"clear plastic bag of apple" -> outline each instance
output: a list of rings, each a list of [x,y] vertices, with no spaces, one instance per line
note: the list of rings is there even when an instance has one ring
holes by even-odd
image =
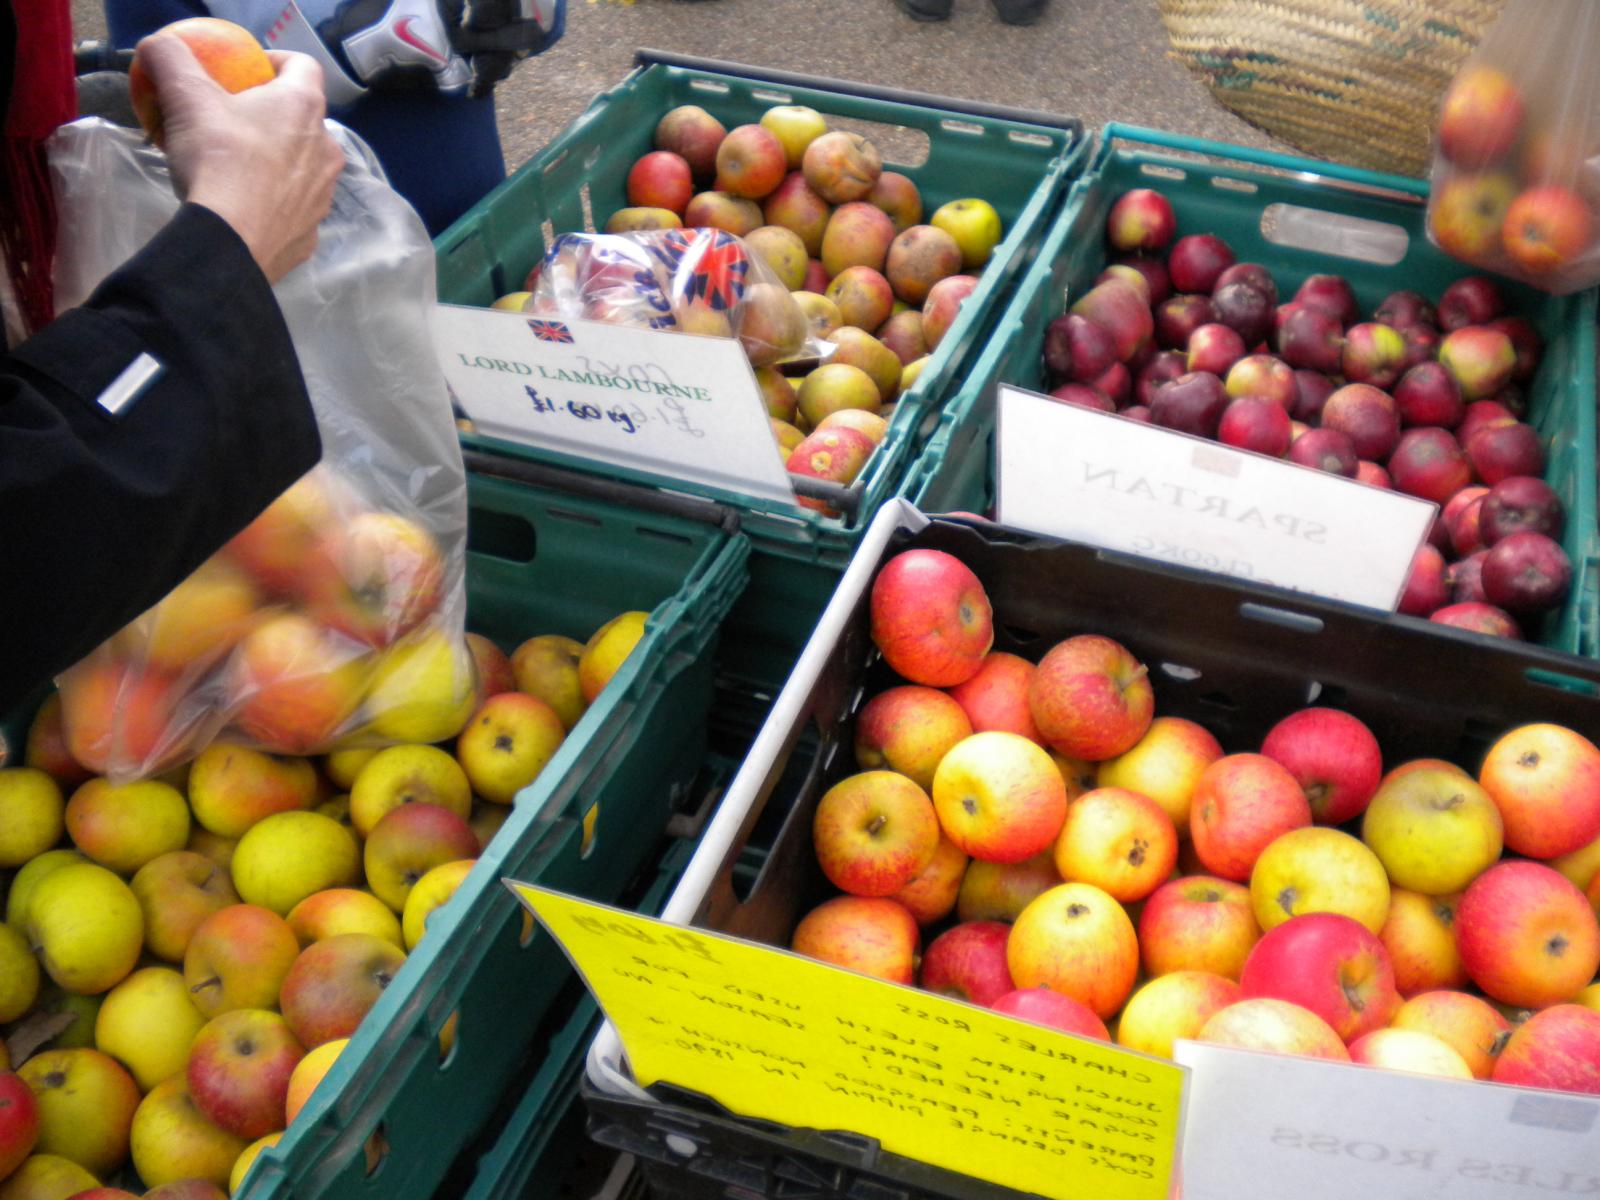
[[[1566,294],[1600,283],[1600,101],[1600,77],[1593,65],[1600,52],[1600,6],[1589,0],[1509,0],[1501,16],[1451,83],[1438,114],[1428,214],[1429,235],[1440,248],[1465,262],[1512,277],[1553,294]]]
[[[435,293],[434,255],[421,220],[389,186],[370,151],[354,134],[329,123],[347,158],[314,256],[274,287],[311,394],[323,446],[323,461],[154,607],[59,678],[64,729],[72,752],[87,766],[120,782],[157,773],[191,758],[219,737],[275,752],[309,754],[349,745],[441,740],[455,734],[470,714],[478,684],[464,637],[466,482],[448,397],[427,324]],[[178,208],[164,154],[134,131],[87,119],[60,129],[49,152],[62,229],[56,302],[70,307],[153,236]]]
[[[537,272],[523,311],[540,316],[589,320],[665,331],[737,338],[754,367],[768,366],[787,359],[816,357],[823,351],[800,307],[761,256],[750,251],[741,238],[721,230],[695,228],[604,234],[570,233],[556,238]]]

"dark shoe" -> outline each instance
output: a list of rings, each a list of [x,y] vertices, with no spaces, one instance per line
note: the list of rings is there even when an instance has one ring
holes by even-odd
[[[897,7],[915,20],[925,22],[943,21],[949,18],[952,10],[952,0],[896,0]]]
[[[1035,24],[1043,14],[1048,5],[1048,0],[991,0],[999,19],[1005,24],[1023,26]]]

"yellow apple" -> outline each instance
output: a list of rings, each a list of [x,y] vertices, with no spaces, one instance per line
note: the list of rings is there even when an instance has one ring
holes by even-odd
[[[343,791],[349,790],[362,767],[379,751],[377,747],[360,747],[332,751],[322,759],[323,771],[332,783]]]
[[[249,1170],[261,1152],[268,1147],[277,1145],[283,1135],[282,1130],[265,1135],[253,1142],[242,1151],[231,1169],[228,1184],[229,1195],[237,1194],[243,1186],[243,1182]]]
[[[144,920],[146,948],[153,954],[169,962],[181,962],[193,931],[212,913],[239,901],[228,870],[201,854],[186,849],[158,856],[140,869],[129,885],[139,902]]]
[[[1600,982],[1596,982],[1583,989],[1574,999],[1575,1003],[1600,1012]]]
[[[525,304],[530,299],[532,294],[527,291],[516,291],[500,296],[489,305],[491,309],[499,311],[522,312]]]
[[[476,706],[478,695],[476,671],[470,650],[463,639],[436,631],[413,635],[384,651],[377,664],[363,704],[368,733],[386,740],[419,743],[443,742],[460,731]]]
[[[475,793],[490,802],[509,805],[520,791],[535,781],[561,745],[566,732],[558,714],[548,703],[515,690],[490,697],[480,708],[457,739],[456,756]]]
[[[407,951],[414,949],[424,934],[427,920],[435,910],[449,900],[476,863],[476,859],[465,859],[446,863],[431,869],[419,879],[405,899],[402,916],[404,947]]]
[[[319,891],[360,881],[360,853],[353,834],[333,818],[314,812],[288,812],[273,814],[254,825],[241,838],[232,860],[232,878],[242,901],[266,908],[282,916],[288,914],[300,901]]]
[[[326,1075],[348,1042],[348,1038],[339,1038],[324,1043],[309,1050],[295,1067],[290,1077],[285,1105],[286,1124],[290,1126],[320,1082]]]
[[[1379,934],[1392,963],[1397,990],[1406,998],[1430,991],[1465,987],[1469,981],[1456,944],[1454,925],[1460,894],[1432,897],[1397,888],[1392,890],[1389,914]]]
[[[287,922],[302,945],[349,933],[367,933],[383,939],[401,949],[405,949],[400,922],[392,910],[373,894],[354,888],[332,888],[307,896],[288,913]]]
[[[228,743],[214,743],[201,753],[192,765],[188,795],[196,822],[218,836],[237,840],[256,822],[273,813],[311,808],[316,798],[316,777],[313,765],[305,759],[272,755]]]
[[[1378,856],[1358,839],[1330,827],[1308,826],[1281,834],[1264,849],[1251,871],[1250,886],[1253,910],[1263,933],[1295,916],[1316,912],[1340,913],[1359,922],[1375,935],[1383,926],[1390,904],[1390,884]]]
[[[190,829],[190,810],[182,794],[168,785],[152,780],[115,786],[103,778],[94,778],[79,787],[65,806],[65,824],[72,841],[86,856],[117,873],[131,876],[153,858],[185,847]]]
[[[368,837],[380,819],[393,809],[407,803],[427,803],[446,808],[465,819],[470,815],[472,795],[471,784],[461,766],[445,751],[430,745],[410,744],[390,747],[377,754],[360,772],[351,790],[351,816],[354,827],[361,836]]]
[[[1191,800],[1196,783],[1206,767],[1223,756],[1222,748],[1213,735],[1197,723],[1181,718],[1163,716],[1154,718],[1141,740],[1122,755],[1099,763],[1095,770],[1095,786],[1125,788],[1142,794],[1157,802],[1172,819],[1180,838],[1187,836]]]
[[[1394,885],[1427,895],[1443,895],[1461,891],[1501,856],[1504,822],[1494,800],[1475,781],[1449,769],[1428,767],[1385,779],[1374,795],[1363,817],[1362,837],[1382,863]]]
[[[60,788],[52,777],[43,770],[30,767],[0,768],[0,869],[20,867],[33,858],[47,851],[60,840],[63,830],[63,800]]]
[[[1127,1048],[1171,1059],[1174,1042],[1179,1039],[1193,1039],[1211,1016],[1241,998],[1240,986],[1233,980],[1205,971],[1179,971],[1157,977],[1142,985],[1128,1000],[1118,1021],[1116,1041]]]
[[[67,1200],[79,1193],[99,1186],[99,1180],[77,1163],[54,1154],[33,1153],[15,1171],[0,1182],[0,1200]]]
[[[592,704],[644,635],[649,614],[641,611],[629,611],[614,617],[595,631],[584,648],[578,667],[581,690],[586,702]]]
[[[788,170],[793,171],[800,169],[807,147],[818,137],[827,132],[827,124],[821,113],[810,107],[799,105],[780,105],[767,110],[760,119],[760,125],[775,136],[785,152]]]
[[[192,1002],[182,974],[168,967],[151,967],[135,971],[105,996],[95,1022],[95,1046],[123,1064],[131,1073],[144,1092],[185,1067],[191,1042],[206,1020]]]
[[[32,897],[39,883],[52,872],[65,866],[88,861],[78,850],[66,848],[47,851],[28,862],[13,876],[7,897],[5,917],[6,923],[23,930],[27,926],[31,909]]]
[[[162,669],[175,673],[203,666],[217,659],[250,632],[257,620],[261,598],[247,575],[223,559],[214,559],[202,565],[119,637],[128,638],[145,660]]]
[[[386,815],[363,846],[363,864],[371,891],[397,914],[403,912],[410,890],[434,867],[475,856],[480,850],[475,834],[460,814],[432,804],[419,803],[400,806]]]
[[[1586,890],[1593,879],[1600,874],[1600,836],[1597,836],[1593,841],[1575,851],[1551,860],[1550,865],[1565,876],[1581,890]]]
[[[142,1101],[134,1115],[130,1136],[131,1158],[141,1180],[150,1188],[178,1180],[193,1178],[208,1180],[220,1187],[226,1186],[234,1163],[246,1147],[246,1141],[216,1127],[201,1114],[189,1092],[185,1074],[179,1073],[158,1084]]]
[[[91,862],[64,865],[46,875],[33,890],[25,933],[37,948],[45,970],[63,989],[82,994],[97,994],[108,990],[132,971],[143,945],[143,919],[138,902],[126,883],[108,870]]]
[[[478,839],[480,848],[487,849],[493,839],[509,818],[514,809],[503,805],[487,803],[479,803],[474,805],[469,824]]]
[[[963,269],[971,271],[984,265],[1001,239],[1003,231],[1002,222],[996,210],[985,200],[973,198],[950,201],[938,208],[930,219],[930,224],[949,234],[956,242],[961,251]]]
[[[555,709],[565,729],[570,732],[585,711],[586,703],[577,670],[585,647],[573,639],[558,635],[542,635],[523,642],[512,654],[511,661],[517,689],[544,701]]]
[[[98,1176],[107,1176],[127,1159],[131,1121],[140,1101],[139,1087],[125,1068],[107,1054],[92,1048],[42,1051],[25,1061],[17,1072],[35,1094],[40,1112],[40,1133],[34,1151],[68,1158]]]
[[[32,1006],[39,992],[40,974],[38,962],[20,930],[8,924],[0,924],[0,1026],[23,1016]]]

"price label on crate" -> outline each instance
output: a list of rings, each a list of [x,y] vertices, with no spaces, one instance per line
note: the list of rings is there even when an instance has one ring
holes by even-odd
[[[1183,1168],[1183,1200],[1343,1200],[1355,1196],[1449,1200],[1505,1200],[1509,1197],[1600,1195],[1600,1098],[1539,1091],[1180,1042],[1175,1057],[1192,1068]]]
[[[582,320],[559,320],[471,307],[437,305],[433,324],[441,365],[460,408],[483,433],[642,472],[701,483],[734,493],[795,504],[795,498],[749,363],[737,340],[626,327]]]
[[[685,928],[509,880],[507,884],[562,945],[619,1033],[635,1078],[643,1086],[663,1081],[707,1095],[736,1114],[805,1129],[846,1130],[874,1138],[889,1152],[1023,1192],[1060,1199],[1164,1200],[1175,1175],[1186,1072],[1169,1062],[1010,1019],[982,1008],[838,969],[791,953],[702,930]]]
[[[1413,559],[1435,516],[1436,505],[1413,497],[1159,427],[1056,401],[1003,384],[999,389],[996,443],[997,519],[1004,525],[1389,611],[1396,609]]]

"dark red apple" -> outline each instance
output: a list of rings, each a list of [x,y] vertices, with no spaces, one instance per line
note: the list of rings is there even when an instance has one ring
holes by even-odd
[[[1169,244],[1176,230],[1176,218],[1170,201],[1160,193],[1148,188],[1137,188],[1124,193],[1113,203],[1107,217],[1106,236],[1108,244],[1120,251],[1161,251]]]
[[[1516,363],[1512,375],[1513,380],[1524,383],[1530,381],[1536,372],[1542,355],[1543,345],[1540,335],[1530,322],[1519,316],[1505,316],[1489,322],[1488,327],[1503,333],[1510,339],[1516,352]]]
[[[1446,579],[1450,586],[1452,603],[1487,603],[1487,597],[1483,584],[1482,574],[1487,552],[1480,550],[1448,565],[1446,572]]]
[[[1163,351],[1158,353],[1141,369],[1135,382],[1134,397],[1138,404],[1148,407],[1152,402],[1156,392],[1161,385],[1187,372],[1186,355],[1173,351]]]
[[[1527,412],[1527,395],[1522,385],[1512,381],[1487,399],[1502,406],[1517,420],[1525,419]]]
[[[1215,290],[1219,291],[1223,288],[1236,283],[1246,284],[1266,296],[1270,306],[1275,307],[1278,303],[1278,290],[1274,279],[1266,267],[1255,263],[1236,263],[1222,272],[1215,285]]]
[[[1052,374],[1059,379],[1087,383],[1102,374],[1117,360],[1115,342],[1105,329],[1081,316],[1065,314],[1052,321],[1046,330],[1044,341],[1045,362]]]
[[[1431,301],[1417,291],[1401,290],[1392,293],[1384,299],[1374,311],[1372,319],[1400,330],[1412,325],[1438,326],[1438,313]]]
[[[1212,297],[1218,321],[1235,330],[1247,346],[1253,346],[1265,339],[1273,329],[1273,304],[1266,294],[1246,283],[1231,283],[1217,288]]]
[[[1246,346],[1239,334],[1227,326],[1218,322],[1201,326],[1192,334],[1187,347],[1187,365],[1191,372],[1202,371],[1222,376],[1246,353]]]
[[[1145,423],[1151,423],[1151,411],[1148,406],[1141,404],[1135,404],[1121,411],[1120,416],[1127,419]]]
[[[1442,625],[1509,640],[1522,640],[1521,631],[1514,618],[1503,610],[1484,603],[1450,604],[1433,612],[1429,620]]]
[[[1444,332],[1448,333],[1467,326],[1485,324],[1501,316],[1506,310],[1505,300],[1497,284],[1485,276],[1467,276],[1449,285],[1441,297],[1438,307],[1439,325]]]
[[[1154,314],[1155,339],[1162,349],[1186,351],[1191,336],[1198,329],[1217,320],[1216,311],[1209,296],[1193,295],[1176,295],[1157,305]]]
[[[1209,234],[1187,236],[1179,239],[1168,256],[1167,265],[1172,284],[1177,292],[1211,294],[1222,272],[1235,263],[1235,254],[1221,239]]]
[[[1346,331],[1341,360],[1341,371],[1347,381],[1385,389],[1392,386],[1400,376],[1406,355],[1405,343],[1399,332],[1390,326],[1375,322],[1364,322],[1351,327]]]
[[[1091,381],[1092,385],[1104,393],[1118,409],[1124,406],[1131,400],[1132,389],[1132,377],[1127,367],[1117,361],[1098,377]]]
[[[1558,540],[1564,529],[1564,506],[1558,493],[1541,479],[1529,476],[1513,476],[1500,481],[1482,498],[1479,519],[1479,525],[1484,546],[1491,548],[1505,538],[1520,532],[1536,532]]]
[[[1163,261],[1159,258],[1140,255],[1131,255],[1117,259],[1113,265],[1126,266],[1138,271],[1145,277],[1149,292],[1152,307],[1161,303],[1173,294],[1169,273]]]
[[[1074,383],[1067,383],[1054,388],[1049,394],[1051,398],[1065,403],[1105,412],[1116,412],[1116,406],[1104,392],[1090,384]]]
[[[1222,416],[1230,400],[1221,380],[1215,374],[1195,370],[1165,384],[1158,390],[1150,409],[1152,424],[1214,439]]]
[[[1346,280],[1339,276],[1320,274],[1307,277],[1293,297],[1294,301],[1322,311],[1336,319],[1342,328],[1352,326],[1359,318],[1360,309],[1352,288]]]
[[[1459,386],[1450,372],[1437,362],[1425,362],[1409,368],[1394,387],[1393,396],[1403,426],[1411,427],[1426,426],[1453,429],[1461,422],[1464,406]]]
[[[1293,371],[1280,359],[1264,354],[1251,354],[1237,361],[1229,370],[1225,380],[1225,385],[1231,396],[1251,396],[1272,400],[1288,411],[1294,402],[1296,391]]]
[[[1220,442],[1273,457],[1282,457],[1289,447],[1291,439],[1291,422],[1287,410],[1274,400],[1247,395],[1233,400],[1222,415],[1217,435]]]
[[[1545,463],[1543,448],[1538,435],[1531,425],[1521,422],[1488,426],[1473,433],[1465,444],[1468,457],[1478,477],[1490,487],[1502,480],[1517,475],[1542,476]]]
[[[1395,489],[1442,505],[1471,480],[1471,467],[1460,445],[1448,430],[1432,427],[1404,430],[1387,464]]]
[[[1481,517],[1481,502],[1489,489],[1479,486],[1462,487],[1444,503],[1440,516],[1449,536],[1449,549],[1458,557],[1466,557],[1483,549],[1480,521]]]
[[[1398,608],[1401,613],[1424,618],[1451,601],[1444,557],[1436,547],[1426,543],[1417,549]]]
[[[1396,447],[1400,434],[1400,424],[1394,400],[1376,386],[1353,382],[1337,390],[1325,401],[1321,419],[1323,427],[1338,430],[1349,435],[1358,457],[1376,460],[1386,460]]]
[[[1293,367],[1331,374],[1342,370],[1343,342],[1342,328],[1335,318],[1320,309],[1300,304],[1293,304],[1280,309],[1281,317],[1277,324],[1275,343],[1282,358]]]
[[[1291,443],[1287,456],[1290,461],[1334,474],[1354,478],[1357,468],[1358,456],[1350,437],[1337,429],[1321,428],[1309,430]]]
[[[1392,479],[1386,469],[1376,463],[1364,459],[1357,462],[1356,480],[1367,485],[1386,489],[1393,490]]]
[[[1337,388],[1335,382],[1326,375],[1316,371],[1302,369],[1294,371],[1295,395],[1291,408],[1292,419],[1313,425],[1319,421],[1324,404]]]
[[[1537,614],[1560,606],[1566,596],[1571,580],[1571,564],[1561,546],[1551,538],[1536,532],[1518,532],[1503,538],[1487,552],[1482,568],[1482,587],[1489,603],[1515,614]]]
[[[1517,421],[1517,416],[1504,405],[1495,400],[1482,400],[1468,403],[1464,410],[1462,421],[1456,431],[1458,439],[1465,445],[1479,430],[1497,424],[1509,424]]]
[[[922,987],[929,991],[986,1006],[1015,988],[1007,966],[1006,949],[1010,925],[1000,921],[971,921],[953,926],[933,940],[924,951],[920,965]]]
[[[1403,368],[1408,369],[1425,362],[1435,361],[1443,337],[1435,327],[1417,324],[1401,327],[1400,332],[1405,345]]]

